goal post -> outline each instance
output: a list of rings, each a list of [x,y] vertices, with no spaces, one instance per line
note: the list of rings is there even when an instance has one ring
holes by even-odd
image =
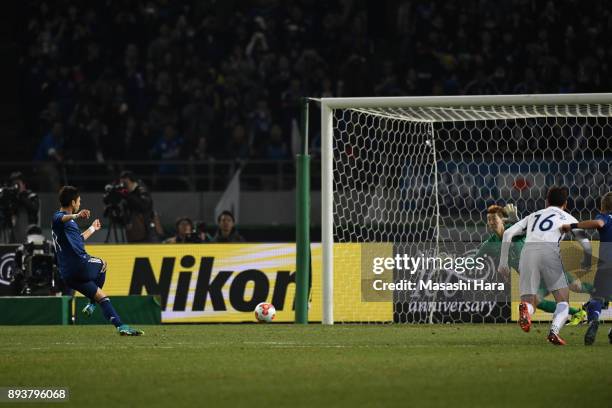
[[[398,321],[404,322],[445,321],[434,297],[428,300],[426,308],[416,311],[404,293],[394,292],[384,301],[364,308],[366,286],[372,283],[362,272],[370,250],[396,255],[399,247],[419,242],[418,253],[447,251],[450,242],[456,251],[461,243],[481,241],[486,235],[486,207],[493,203],[514,203],[522,216],[543,204],[542,190],[552,184],[565,184],[574,198],[573,215],[587,217],[595,210],[594,204],[602,193],[612,188],[611,167],[608,158],[612,151],[612,94],[545,94],[541,95],[517,95],[409,97],[321,98],[321,133],[322,323]],[[448,319],[465,321],[465,315],[456,314]],[[499,321],[507,321],[506,311],[499,311]],[[472,321],[486,321],[485,317],[478,316]],[[390,280],[400,279],[396,270]]]
[[[301,150],[296,159],[296,284],[295,307],[295,323],[304,324],[308,324],[308,302],[310,274],[310,195],[310,161],[308,135],[309,101],[305,98],[301,103]]]
[[[333,237],[333,193],[334,189],[333,182],[333,123],[332,108],[323,99],[321,105],[321,161],[322,171],[321,194],[321,229],[322,237],[321,241],[322,251],[322,296],[323,300],[322,317],[322,323],[328,325],[333,324],[334,320],[333,315],[333,298],[334,294],[333,281],[333,258],[334,254],[333,247],[334,242]]]

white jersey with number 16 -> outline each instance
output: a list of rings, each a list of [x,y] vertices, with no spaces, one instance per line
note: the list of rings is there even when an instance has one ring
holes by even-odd
[[[554,243],[560,241],[564,234],[560,231],[560,227],[564,224],[569,224],[578,222],[574,217],[558,207],[551,206],[533,213],[523,219],[511,227],[511,229],[522,229],[526,236],[525,242],[545,242]]]

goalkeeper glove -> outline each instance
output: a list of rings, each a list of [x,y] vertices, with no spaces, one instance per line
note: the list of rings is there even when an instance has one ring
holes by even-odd
[[[514,223],[518,222],[519,220],[516,207],[514,204],[510,203],[504,207],[504,211],[507,215],[506,220],[507,222]]]

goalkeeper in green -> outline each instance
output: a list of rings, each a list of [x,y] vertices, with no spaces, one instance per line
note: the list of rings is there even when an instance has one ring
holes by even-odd
[[[516,209],[513,204],[509,204],[504,207],[497,205],[492,205],[487,208],[487,226],[492,233],[489,238],[481,244],[475,257],[482,257],[486,255],[492,259],[496,266],[499,261],[503,234],[505,230],[509,228],[518,221]],[[525,235],[517,236],[513,238],[508,257],[508,265],[519,273],[519,262],[520,256],[525,240]],[[542,281],[538,291],[537,298],[538,302],[536,307],[541,310],[553,314],[557,306],[555,301],[545,299],[549,292]],[[566,272],[566,276],[568,280],[570,289],[575,292],[591,292],[592,286],[582,282],[572,275]],[[569,314],[572,316],[567,324],[570,325],[579,325],[586,317],[586,311],[581,308],[570,307]]]

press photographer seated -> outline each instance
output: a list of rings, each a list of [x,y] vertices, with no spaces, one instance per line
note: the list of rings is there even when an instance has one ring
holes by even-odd
[[[235,224],[235,217],[231,211],[226,210],[221,212],[217,219],[218,226],[218,230],[213,238],[213,242],[223,243],[226,242],[245,242],[245,238],[240,235],[236,229]]]
[[[164,243],[201,243],[202,241],[199,235],[195,230],[193,221],[187,217],[182,217],[177,220],[175,224],[176,230],[176,235],[164,241]]]

